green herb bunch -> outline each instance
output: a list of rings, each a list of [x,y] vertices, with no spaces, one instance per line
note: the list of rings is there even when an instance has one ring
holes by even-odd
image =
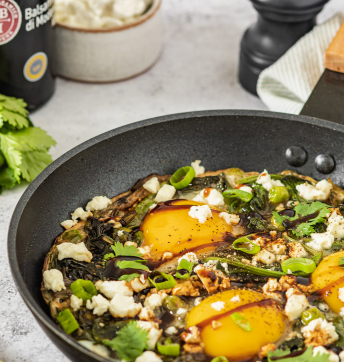
[[[10,97],[0,94],[0,194],[4,188],[11,188],[23,180],[30,182],[49,164],[53,161],[48,152],[50,147],[55,145],[56,143],[45,131],[38,127],[34,127],[28,115],[27,104],[21,99]]]

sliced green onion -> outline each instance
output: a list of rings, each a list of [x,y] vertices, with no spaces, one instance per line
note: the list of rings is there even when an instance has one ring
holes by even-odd
[[[282,270],[286,273],[301,272],[306,274],[310,274],[316,269],[316,265],[314,261],[312,259],[304,258],[289,258],[281,263]]]
[[[175,187],[176,189],[180,189],[184,188],[189,185],[195,176],[196,174],[194,169],[190,166],[186,166],[179,169],[174,173],[170,179],[170,181],[171,185]]]
[[[230,189],[228,190],[227,190],[222,193],[223,197],[230,197],[234,195],[241,199],[241,200],[245,202],[249,202],[252,199],[253,195],[249,192],[244,191],[239,189]]]
[[[162,272],[154,271],[156,272],[151,273],[151,274],[148,279],[158,290],[168,289],[173,288],[176,284],[176,282],[173,276]],[[162,278],[166,280],[160,282],[155,281],[159,278]],[[152,274],[154,274],[154,275],[152,278]]]
[[[211,362],[228,362],[228,359],[226,357],[222,356],[218,356],[211,360]]]
[[[158,341],[157,346],[158,352],[164,355],[171,356],[179,356],[180,352],[180,345],[177,343],[172,343],[172,342],[171,338],[169,338],[164,341],[160,340]],[[159,342],[162,341],[163,343]]]
[[[177,272],[176,272],[175,276],[180,279],[188,279],[192,271],[192,269],[194,264],[191,262],[185,259],[181,259],[177,268]],[[180,270],[185,270],[188,272],[186,273],[181,274]]]
[[[316,255],[312,257],[312,259],[315,263],[317,265],[319,264],[323,256],[323,253],[321,252]]]
[[[93,298],[92,297],[98,294],[97,290],[92,281],[88,280],[78,279],[70,285],[73,294],[82,299],[86,301]]]
[[[241,179],[237,181],[236,182],[237,185],[243,184],[247,184],[254,183],[257,179],[260,176],[258,175],[255,175],[251,176]],[[282,175],[274,174],[270,174],[270,177],[275,180],[279,180],[283,179],[284,176]]]
[[[70,311],[69,309],[66,309],[62,311],[56,316],[56,318],[62,328],[67,334],[71,334],[72,333],[79,328],[79,324],[78,323],[75,319],[73,315]]]
[[[231,318],[233,321],[235,323],[241,328],[245,331],[249,332],[253,330],[252,326],[251,325],[247,319],[243,316],[242,317],[239,313],[235,312],[236,313],[231,314]]]
[[[256,275],[280,278],[281,277],[286,274],[286,273],[278,271],[269,270],[260,268],[245,264],[239,261],[231,259],[215,257],[209,257],[204,260],[204,262],[207,262],[211,260],[216,260],[238,268],[240,269],[236,272],[239,273],[248,273]]]
[[[67,240],[73,243],[77,243],[79,241],[83,239],[83,236],[79,230],[78,230],[73,229],[66,232],[62,235],[62,240]]]
[[[232,245],[235,250],[238,250],[244,252],[248,254],[252,254],[253,255],[258,253],[261,249],[262,248],[258,245],[252,242],[248,237],[245,236],[235,240]],[[241,244],[246,244],[244,243],[248,243],[252,245],[253,247],[254,248],[250,249],[246,247],[240,247]]]

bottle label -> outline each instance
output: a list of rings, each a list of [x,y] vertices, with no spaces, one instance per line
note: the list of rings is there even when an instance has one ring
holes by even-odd
[[[22,20],[22,16],[21,11],[17,3],[11,0],[0,0],[0,45],[6,44],[12,40],[17,34],[21,26]]]
[[[26,62],[23,69],[24,77],[30,82],[35,82],[40,80],[44,75],[46,71],[48,63],[48,59],[47,55],[43,52],[38,52],[31,56]]]

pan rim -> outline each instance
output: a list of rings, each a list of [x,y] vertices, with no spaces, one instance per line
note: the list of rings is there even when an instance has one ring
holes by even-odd
[[[312,117],[274,112],[266,111],[244,110],[211,110],[207,111],[200,111],[179,113],[156,117],[128,124],[108,131],[94,137],[82,143],[63,154],[54,161],[40,174],[36,178],[26,189],[18,202],[12,215],[9,227],[7,249],[9,262],[13,279],[18,290],[25,303],[33,314],[37,321],[64,342],[75,348],[79,351],[98,361],[106,361],[107,359],[102,357],[91,351],[60,330],[50,317],[41,312],[40,307],[31,295],[21,274],[17,260],[16,245],[16,235],[20,220],[27,203],[31,197],[45,180],[58,168],[77,154],[93,146],[114,136],[122,134],[126,132],[156,124],[201,117],[222,116],[243,116],[284,120],[308,124],[325,128],[344,133],[344,126],[336,123]]]

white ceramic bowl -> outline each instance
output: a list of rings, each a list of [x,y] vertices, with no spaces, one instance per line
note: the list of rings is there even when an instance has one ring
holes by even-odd
[[[56,69],[58,75],[69,79],[87,82],[112,82],[127,79],[139,75],[153,66],[159,57],[162,46],[162,27],[161,0],[154,0],[150,9],[135,22],[119,27],[101,30],[72,28],[61,24],[55,25],[56,45]]]

